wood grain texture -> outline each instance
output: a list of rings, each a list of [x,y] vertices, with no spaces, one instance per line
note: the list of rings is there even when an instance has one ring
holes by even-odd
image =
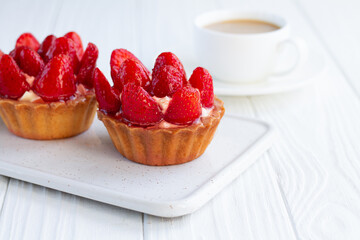
[[[4,201],[6,193],[7,193],[8,184],[9,182],[9,178],[8,178],[4,176],[0,176],[0,213],[2,210]]]
[[[0,218],[0,239],[121,239],[142,239],[142,218],[141,214],[128,210],[100,203],[42,187],[16,180],[11,179],[8,188]]]
[[[177,218],[168,219],[145,215],[144,222],[144,235],[148,239],[238,239],[241,235],[241,239],[296,239],[296,235],[292,226],[286,207],[283,202],[282,196],[278,187],[275,173],[272,171],[269,156],[264,156],[229,186],[225,189],[211,201],[193,214]]]
[[[263,10],[281,14],[293,24],[293,34],[302,37],[315,49],[323,53],[328,62],[328,71],[316,84],[303,90],[269,96],[249,97],[223,97],[227,113],[258,117],[274,124],[279,131],[279,138],[270,151],[209,203],[193,214],[178,218],[166,219],[133,212],[62,193],[12,179],[8,185],[6,177],[0,178],[0,206],[3,199],[0,221],[0,239],[83,239],[115,239],[240,239],[360,239],[360,173],[360,133],[359,70],[357,66],[359,59],[359,31],[352,26],[359,21],[358,13],[359,5],[356,1],[339,2],[335,1],[280,0],[268,1],[264,0],[188,1],[102,1],[92,2],[64,0],[50,1],[38,0],[32,2],[18,1],[2,1],[0,9],[0,26],[6,37],[0,38],[1,50],[8,51],[12,50],[16,36],[25,31],[32,31],[40,40],[52,31],[59,36],[71,30],[77,30],[83,38],[84,45],[90,41],[96,43],[100,50],[98,65],[109,78],[109,57],[113,49],[122,47],[131,50],[151,69],[154,60],[161,51],[173,51],[182,59],[189,75],[197,63],[192,42],[192,20],[200,12],[217,9]],[[10,14],[16,10],[17,14]]]
[[[328,52],[333,61],[349,84],[360,97],[360,94],[360,68],[358,67],[360,60],[360,29],[355,26],[359,23],[360,19],[359,13],[360,9],[360,1],[350,1],[352,0],[338,1],[334,0],[326,1],[322,0],[313,2],[308,0],[296,0],[297,7],[302,12],[305,19],[310,22],[314,32]]]

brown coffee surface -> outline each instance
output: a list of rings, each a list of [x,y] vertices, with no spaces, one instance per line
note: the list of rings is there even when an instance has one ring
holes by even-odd
[[[258,33],[262,33],[274,31],[279,29],[280,27],[272,23],[267,22],[259,20],[245,19],[233,19],[235,20],[230,20],[219,22],[213,23],[206,26],[204,28],[208,29],[221,32],[230,33],[241,34]]]

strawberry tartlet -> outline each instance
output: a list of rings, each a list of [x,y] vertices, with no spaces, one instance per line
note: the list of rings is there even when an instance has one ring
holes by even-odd
[[[222,101],[214,96],[212,77],[206,69],[200,67],[196,68],[188,81],[183,65],[174,53],[166,52],[160,54],[156,60],[152,73],[130,52],[124,49],[115,49],[111,56],[111,76],[114,84],[112,88],[100,70],[96,68],[94,72],[94,85],[97,100],[99,104],[98,117],[104,124],[117,150],[125,157],[135,162],[148,165],[161,166],[185,163],[195,159],[202,155],[211,141],[218,125],[225,111]]]
[[[93,74],[98,56],[98,48],[90,42],[84,52],[81,40],[78,34],[74,32],[70,32],[58,38],[53,35],[47,36],[41,45],[31,33],[24,33],[17,39],[15,49],[8,54],[0,53],[0,115],[8,129],[16,135],[24,138],[46,140],[70,137],[86,131],[91,125],[96,111],[96,100],[93,85]]]

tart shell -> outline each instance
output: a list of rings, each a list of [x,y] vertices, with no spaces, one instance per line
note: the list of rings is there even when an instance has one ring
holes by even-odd
[[[113,143],[118,151],[126,158],[135,162],[147,165],[158,166],[172,165],[185,163],[195,159],[202,155],[213,138],[215,132],[219,123],[225,112],[222,101],[215,97],[214,108],[210,116],[200,118],[200,122],[189,126],[174,128],[164,128],[154,127],[146,128],[134,126],[130,126],[123,122],[105,114],[98,110],[98,117],[105,125]]]
[[[8,99],[0,99],[0,115],[9,131],[20,137],[39,140],[47,140],[65,138],[77,135],[87,130],[91,125],[93,121],[97,105],[96,102],[95,94],[91,93],[83,96],[79,96],[75,99],[64,102],[40,103],[25,102]]]

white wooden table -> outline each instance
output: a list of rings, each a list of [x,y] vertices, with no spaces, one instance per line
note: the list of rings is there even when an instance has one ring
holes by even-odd
[[[360,27],[360,1],[340,0],[268,0],[154,1],[90,1],[59,0],[55,1],[37,0],[29,1],[23,0],[9,1],[1,0],[0,5],[0,49],[7,53],[12,49],[19,34],[29,30],[41,41],[49,32],[60,36],[73,29],[82,36],[85,46],[88,41],[95,42],[100,50],[98,65],[109,76],[109,60],[112,49],[123,47],[132,50],[150,69],[156,56],[163,51],[174,51],[189,70],[197,65],[193,47],[192,20],[199,13],[215,9],[259,9],[281,14],[293,24],[293,35],[302,37],[313,47],[322,52],[326,58],[328,69],[323,78],[308,88],[284,94],[254,97],[222,97],[228,113],[255,117],[269,121],[278,129],[280,137],[273,147],[248,170],[205,206],[191,215],[170,219],[160,218],[104,204],[12,179],[0,176],[0,239],[210,239],[360,239]]]

